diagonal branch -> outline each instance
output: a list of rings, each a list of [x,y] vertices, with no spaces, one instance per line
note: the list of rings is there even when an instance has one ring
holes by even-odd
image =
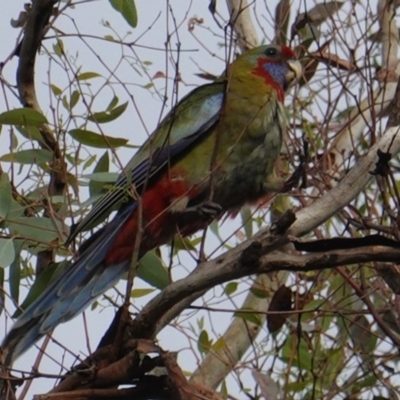
[[[273,268],[263,268],[251,271],[242,269],[238,260],[243,251],[254,241],[260,241],[269,251],[276,250],[287,244],[289,240],[287,236],[273,237],[268,229],[264,229],[251,239],[239,244],[236,248],[225,253],[213,260],[203,263],[192,273],[184,279],[174,282],[148,303],[138,315],[132,326],[131,333],[137,337],[146,337],[155,335],[162,327],[157,323],[161,318],[166,325],[193,301],[194,293],[199,292],[199,297],[205,291],[218,284],[254,273],[271,272],[270,270],[289,269],[280,264]],[[296,220],[287,233],[294,237],[303,236],[323,223],[354,199],[370,181],[372,177],[369,172],[374,169],[374,165],[377,161],[377,150],[387,151],[390,145],[390,152],[394,155],[400,152],[400,128],[388,128],[386,133],[334,188],[309,206],[296,213]],[[168,311],[174,306],[174,315]],[[169,320],[164,318],[167,313],[169,314]],[[398,254],[394,249],[392,254]],[[186,295],[190,300],[185,301]],[[358,256],[363,253],[357,251]]]

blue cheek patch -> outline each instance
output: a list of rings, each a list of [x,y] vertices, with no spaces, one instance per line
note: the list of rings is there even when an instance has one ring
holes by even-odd
[[[265,70],[273,79],[275,81],[283,88],[287,87],[286,86],[286,75],[289,69],[288,67],[284,65],[271,62],[269,62],[262,65]]]

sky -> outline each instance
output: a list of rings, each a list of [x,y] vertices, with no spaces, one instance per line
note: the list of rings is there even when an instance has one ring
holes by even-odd
[[[96,94],[92,109],[102,112],[116,94],[120,103],[128,102],[127,111],[115,122],[97,127],[92,125],[90,129],[102,128],[107,135],[129,139],[130,145],[140,145],[153,130],[172,105],[195,87],[207,82],[194,74],[201,71],[217,75],[224,69],[225,59],[223,31],[210,14],[207,1],[154,1],[151,8],[149,1],[137,0],[138,26],[134,29],[128,26],[121,16],[112,8],[107,0],[80,2],[56,23],[69,56],[69,65],[65,66],[55,57],[50,63],[46,57],[37,57],[36,80],[39,101],[50,122],[54,115],[68,117],[61,103],[55,103],[49,88],[49,80],[61,88],[67,87],[74,71],[85,72],[94,71],[101,74],[101,78],[96,79],[83,89]],[[88,354],[88,349],[83,346],[86,320],[90,339],[89,347],[93,351],[114,314],[114,307],[99,307],[100,312],[87,312],[58,328],[54,335],[55,339],[64,344],[75,354]],[[180,351],[178,360],[182,368],[188,371],[194,370],[201,357],[193,349],[196,345],[197,328],[191,333],[189,323],[183,331],[177,323],[166,329],[158,336],[161,346],[168,350]],[[3,38],[0,43],[0,61],[7,58],[17,42],[19,30],[11,27],[10,20],[16,19],[25,1],[15,0],[4,2],[0,16],[0,23]],[[256,11],[252,14],[256,24],[260,42],[269,42],[273,37],[273,15],[277,1],[256,1]],[[206,313],[198,313],[192,323],[196,325],[203,315],[205,327],[217,337],[229,324],[232,316],[220,313],[214,321],[210,321]],[[112,170],[117,172],[132,156],[133,148],[123,148],[118,151]],[[180,256],[181,267],[174,269],[174,279],[182,277],[195,265],[190,256]],[[25,370],[33,363],[38,350],[32,349],[17,362],[15,367]],[[100,39],[106,35],[119,36],[136,44],[131,48],[123,47]],[[30,389],[30,393],[46,392],[54,382],[46,379],[37,379]],[[60,373],[65,372],[57,363],[45,358],[39,370],[43,372]],[[17,62],[15,58],[6,64],[4,75],[7,80],[14,82]],[[0,96],[0,111],[19,106],[17,98],[7,93],[8,105],[4,104],[4,96]],[[220,234],[227,238],[239,225],[239,220],[222,224]],[[227,15],[225,2],[218,1],[216,21],[222,22]],[[62,360],[65,351],[57,345],[52,344],[48,347],[49,353]],[[216,288],[207,298],[210,304],[220,302],[221,288]],[[176,94],[173,89],[174,69],[177,63],[181,80]],[[0,139],[0,148],[9,149],[9,137],[4,127]],[[212,234],[208,234],[208,251],[213,250],[219,243]],[[241,295],[232,302],[237,307],[245,296],[245,290],[250,280],[241,286]],[[82,119],[77,118],[65,124],[66,129],[77,128],[76,123],[82,123]],[[45,41],[43,51],[52,51],[55,38]],[[74,110],[75,115],[84,114],[85,105],[80,101]],[[239,398],[243,398],[234,379],[230,383],[237,389],[232,393]],[[150,296],[135,301],[135,308],[147,302]],[[0,324],[0,336],[10,328],[10,319],[4,329]],[[65,365],[71,365],[74,357],[67,353]],[[143,282],[135,281],[135,288],[147,287]],[[305,3],[310,7],[314,1],[298,1],[303,8]],[[171,50],[166,58],[164,49],[166,44]],[[228,244],[234,245],[240,238],[234,237]],[[120,283],[118,287],[123,293],[125,284]],[[190,20],[194,25],[194,30],[189,30]],[[166,94],[168,98],[163,107],[163,98]],[[270,11],[264,11],[267,3]],[[0,322],[5,322],[3,313]],[[50,113],[50,106],[56,110]]]

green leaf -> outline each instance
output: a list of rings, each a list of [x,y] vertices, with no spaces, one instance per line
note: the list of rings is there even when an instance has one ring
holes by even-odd
[[[11,149],[14,150],[18,148],[18,140],[17,136],[14,131],[10,132],[12,133],[11,140]],[[2,126],[1,124],[0,126]]]
[[[41,113],[31,108],[19,108],[13,110],[7,111],[0,114],[0,124],[11,125],[22,125],[37,126],[47,122],[46,117]]]
[[[93,113],[87,117],[89,119],[88,120],[99,123],[105,123],[110,122],[118,118],[126,109],[128,105],[128,102],[125,102],[125,103],[110,110],[108,110],[104,112]]]
[[[207,331],[203,330],[202,330],[199,336],[197,344],[198,348],[198,350],[202,353],[208,353],[212,345],[212,341],[209,338]]]
[[[134,28],[137,26],[138,19],[137,16],[137,11],[136,9],[134,0],[109,0],[112,7],[120,13],[124,18],[129,25]]]
[[[286,393],[287,392],[283,393],[280,389],[275,379],[273,379],[265,373],[261,373],[258,369],[253,369],[252,374],[254,379],[257,383],[259,388],[262,395],[261,397],[265,399],[271,399],[269,400],[284,398]]]
[[[237,292],[236,291],[238,287],[238,282],[229,282],[225,287],[224,289],[224,293],[228,296],[229,296],[235,292]]]
[[[77,79],[80,81],[92,79],[97,77],[101,77],[101,75],[95,72],[84,72],[77,75]]]
[[[262,321],[261,316],[252,310],[246,310],[242,309],[242,312],[240,311],[234,313],[234,316],[238,318],[240,318],[244,320],[260,326],[262,325]]]
[[[35,140],[39,142],[43,142],[43,139],[41,134],[39,130],[36,126],[25,126],[27,127],[20,126],[16,126],[16,128],[20,134],[24,137],[29,140]]]
[[[22,304],[21,304],[19,309],[14,313],[13,318],[16,318],[23,313],[21,312],[28,307],[49,285],[57,269],[58,265],[59,264],[55,263],[48,266],[39,276],[35,281]]]
[[[101,157],[93,170],[93,173],[108,173],[109,169],[109,158],[108,151],[106,151]],[[92,196],[100,194],[104,192],[105,191],[104,186],[104,181],[103,183],[95,180],[91,180],[89,184],[89,190],[90,196]],[[114,181],[108,181],[111,182],[116,182]]]
[[[12,194],[11,187],[8,175],[6,173],[2,173],[0,176],[0,219],[5,219],[7,216],[10,210],[12,202]]]
[[[64,46],[62,40],[58,39],[57,38],[57,43],[52,45],[54,46],[53,47],[54,53],[60,57],[64,54]]]
[[[202,238],[190,238],[186,237],[184,238],[183,239],[181,235],[176,235],[174,238],[174,247],[173,245],[174,253],[176,254],[180,251],[182,250],[187,251],[196,251],[196,245],[201,242]]]
[[[43,149],[33,149],[29,150],[23,150],[18,152],[6,154],[0,157],[0,161],[7,162],[26,164],[42,164],[50,161],[53,156],[51,152],[47,150]]]
[[[253,236],[253,227],[252,212],[250,208],[251,207],[246,206],[241,209],[241,216],[242,222],[245,232],[247,238],[249,238]]]
[[[9,271],[9,280],[10,294],[12,298],[17,305],[19,302],[19,294],[21,275],[21,253],[23,246],[24,240],[14,240],[14,247],[16,254],[15,260],[11,263]]]
[[[120,174],[116,172],[95,172],[97,173],[88,174],[84,174],[83,177],[84,178],[88,179],[95,182],[99,182],[103,183],[102,187],[104,187],[104,183],[109,183],[114,184],[117,180]]]
[[[70,109],[71,111],[78,102],[80,97],[80,93],[79,92],[75,90],[72,94],[71,96],[70,103]]]
[[[97,157],[94,153],[93,155],[88,158],[84,163],[83,166],[83,170],[86,170],[88,168],[96,161]]]
[[[140,259],[139,264],[137,271],[137,275],[152,286],[161,289],[165,288],[169,283],[169,278],[167,268],[163,264],[161,259],[152,251],[147,253]]]
[[[131,292],[131,297],[133,298],[137,298],[142,297],[154,292],[154,289],[148,288],[144,288],[140,289],[133,289]]]
[[[6,239],[0,238],[0,268],[5,268],[9,266],[14,260],[15,258],[15,251],[13,241],[13,239]]]
[[[7,221],[7,227],[11,230],[12,235],[21,237],[26,239],[30,239],[36,242],[44,243],[45,244],[49,244],[55,240],[59,238],[59,233],[62,229],[61,224],[57,221],[57,227],[55,222],[48,218],[36,217],[18,217],[12,220]]]
[[[313,365],[313,356],[308,347],[305,341],[300,339],[300,344],[295,336],[289,335],[281,351],[282,352],[281,357],[282,361],[286,363],[290,363],[300,369],[307,371],[312,371]]]
[[[94,132],[82,129],[73,129],[68,132],[72,137],[74,139],[80,143],[91,147],[100,148],[114,148],[124,146],[128,141],[127,139],[119,138],[115,138],[108,136],[98,134]]]
[[[11,204],[11,206],[7,216],[7,219],[15,219],[16,217],[20,217],[24,215],[25,209],[25,207],[21,206],[16,200],[12,199]]]
[[[70,108],[67,97],[66,96],[65,94],[64,97],[63,95],[61,101],[65,109],[69,111],[70,109]]]
[[[251,288],[250,290],[251,294],[255,296],[255,297],[262,298],[270,297],[266,290],[258,288]]]
[[[119,98],[118,97],[114,95],[113,99],[111,101],[107,107],[106,111],[110,111],[116,107],[119,101]]]
[[[62,90],[60,88],[53,84],[50,84],[50,87],[53,93],[56,97],[60,96],[62,94]]]

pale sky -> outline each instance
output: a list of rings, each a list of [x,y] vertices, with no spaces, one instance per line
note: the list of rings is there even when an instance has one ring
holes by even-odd
[[[92,107],[96,111],[102,111],[116,93],[122,103],[129,101],[128,109],[122,117],[113,123],[103,125],[104,133],[111,136],[127,138],[130,144],[140,145],[156,126],[160,118],[168,109],[162,109],[161,97],[164,93],[165,81],[162,77],[154,81],[157,90],[144,88],[157,73],[162,72],[170,77],[174,76],[173,65],[165,60],[164,45],[166,41],[167,24],[169,32],[174,32],[174,19],[168,13],[164,2],[137,0],[138,24],[136,29],[130,28],[116,11],[112,9],[107,0],[99,0],[77,5],[75,9],[67,12],[69,18],[63,17],[57,20],[56,27],[64,33],[76,33],[76,26],[81,34],[104,36],[117,35],[101,23],[106,20],[121,36],[130,31],[127,41],[137,41],[138,46],[134,47],[134,53],[127,48],[123,49],[128,58],[120,64],[122,50],[117,45],[88,38],[84,38],[96,52],[95,56],[77,37],[63,38],[65,47],[71,57],[78,55],[75,66],[82,66],[80,72],[95,71],[109,79],[110,74],[104,64],[122,81],[129,90],[129,94],[112,78],[114,94],[109,88],[103,89]],[[179,85],[179,98],[196,86],[207,82],[193,75],[199,72],[199,67],[213,74],[220,74],[224,67],[224,51],[220,46],[224,41],[222,33],[208,11],[208,1],[190,1],[174,0],[170,2],[178,29],[178,36],[174,34],[170,42],[172,49],[176,48],[178,37],[181,44],[181,52],[179,58],[179,68],[183,83]],[[188,327],[183,333],[174,327],[168,327],[157,337],[165,350],[180,351],[178,362],[184,370],[193,371],[200,359],[198,353],[194,354],[192,347],[196,348],[196,333],[190,334]],[[38,56],[36,68],[36,82],[39,99],[45,113],[51,122],[51,115],[48,111],[49,92],[46,84],[50,70],[53,83],[62,88],[68,84],[68,78],[64,71],[54,63],[49,65],[46,57]],[[12,52],[19,30],[10,27],[10,18],[16,19],[26,0],[3,1],[0,23],[2,29],[2,39],[0,43],[0,62]],[[57,328],[54,337],[76,354],[88,353],[84,338],[84,318],[80,316]],[[109,306],[100,313],[85,312],[90,338],[90,346],[93,351],[114,314],[114,308]],[[273,37],[272,20],[277,1],[256,1],[259,10],[257,26],[260,40],[267,34],[266,43]],[[216,315],[214,321],[209,321],[207,313],[198,312],[191,322],[197,330],[197,321],[204,315],[206,329],[217,337],[229,324],[232,315],[221,313]],[[15,364],[16,369],[28,370],[35,359],[38,350],[32,349]],[[54,383],[51,379],[36,379],[29,393],[45,393]],[[55,374],[63,372],[57,364],[44,357],[39,371]],[[180,260],[185,267],[174,269],[174,278],[186,276],[185,268],[191,269],[194,264],[188,255]],[[138,66],[129,66],[128,61],[137,62],[132,58],[135,54],[143,62],[147,61],[148,77],[137,72]],[[7,79],[14,83],[16,58],[5,67],[4,74]],[[236,221],[223,224],[220,232],[226,238],[240,222]],[[3,127],[0,143],[1,153],[8,152],[8,131]],[[56,345],[50,344],[46,350],[62,362],[63,351]],[[227,308],[238,307],[245,296],[246,283],[242,288],[243,295],[225,303]],[[133,149],[120,149],[117,154],[123,165],[132,155]],[[191,17],[204,21],[201,26],[196,26],[193,32],[196,38],[188,32],[188,22]],[[219,305],[221,291],[218,287],[206,297]],[[219,0],[217,4],[219,13],[227,15],[225,2]],[[19,107],[18,100],[7,94],[10,108]],[[208,244],[210,250],[219,244],[210,232]],[[172,78],[166,90],[171,100],[167,102],[169,108],[172,104]],[[96,79],[91,82],[93,91],[100,87],[104,80]],[[151,298],[147,296],[134,302],[139,307]],[[64,365],[71,366],[74,358],[67,354]],[[4,97],[0,96],[0,112],[5,111]],[[232,394],[241,400],[246,397],[233,389]],[[134,288],[147,287],[144,283],[137,280]],[[235,379],[230,379],[230,388],[238,388]],[[75,112],[83,112],[84,106],[78,103]],[[44,46],[50,49],[53,41],[46,41]],[[271,13],[265,12],[265,3],[270,6]],[[124,283],[120,282],[119,289],[124,292]],[[234,238],[229,242],[232,246],[238,239]],[[6,330],[0,327],[0,338]],[[251,377],[248,381],[249,386],[253,385]],[[4,323],[4,312],[0,320]],[[112,170],[119,170],[116,164]],[[8,320],[7,330],[11,327]],[[308,5],[315,4],[309,0]],[[111,296],[116,292],[110,291]]]

